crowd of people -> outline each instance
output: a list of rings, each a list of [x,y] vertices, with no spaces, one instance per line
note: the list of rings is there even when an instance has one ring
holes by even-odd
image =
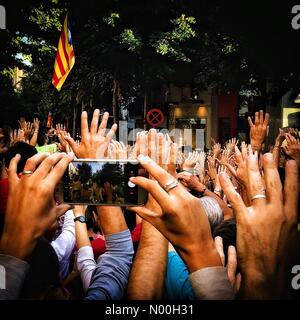
[[[291,287],[293,265],[300,265],[300,251],[298,225],[298,214],[300,147],[299,132],[294,128],[281,128],[272,146],[267,146],[265,142],[269,127],[269,115],[261,111],[248,118],[250,135],[250,141],[242,141],[232,138],[223,146],[212,139],[210,150],[185,152],[167,135],[152,129],[138,133],[134,145],[130,146],[114,139],[117,128],[116,124],[107,130],[108,112],[100,120],[100,111],[96,109],[89,125],[87,112],[81,112],[81,140],[75,141],[61,123],[46,131],[41,129],[39,120],[34,118],[32,124],[21,118],[17,130],[2,126],[0,133],[1,178],[0,183],[0,261],[5,279],[5,288],[0,288],[0,300],[24,299],[147,300],[283,299],[299,297],[299,292]],[[141,206],[122,207],[118,206],[72,205],[60,201],[55,196],[55,190],[69,165],[75,159],[136,159],[149,175],[132,177],[130,181],[149,192],[147,202]],[[91,193],[89,197],[100,197]]]

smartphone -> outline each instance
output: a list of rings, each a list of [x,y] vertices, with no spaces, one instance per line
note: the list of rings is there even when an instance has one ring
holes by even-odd
[[[137,160],[122,160],[92,159],[77,159],[70,163],[63,177],[63,202],[71,204],[101,205],[124,206],[139,206],[144,204],[147,200],[147,192],[128,180],[132,177],[140,175],[139,164]]]

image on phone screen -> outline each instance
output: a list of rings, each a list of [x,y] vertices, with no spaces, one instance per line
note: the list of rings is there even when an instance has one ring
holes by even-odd
[[[121,160],[117,161],[109,162],[106,160],[74,160],[69,166],[64,176],[63,186],[64,202],[75,204],[108,205],[130,206],[131,205],[141,205],[145,203],[147,198],[147,194],[146,191],[132,183],[129,179],[139,174],[139,167],[138,162]]]

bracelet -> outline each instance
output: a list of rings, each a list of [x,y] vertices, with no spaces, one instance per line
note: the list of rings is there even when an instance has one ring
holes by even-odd
[[[191,175],[195,175],[195,170],[193,169],[188,170],[190,169],[185,169],[181,171],[183,172],[187,172],[193,174]]]

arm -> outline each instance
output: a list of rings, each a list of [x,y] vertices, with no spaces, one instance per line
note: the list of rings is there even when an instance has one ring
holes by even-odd
[[[130,276],[127,293],[127,298],[130,300],[157,300],[162,299],[164,282],[167,263],[167,254],[168,242],[162,234],[153,227],[150,223],[143,221],[142,233],[137,253],[133,265]],[[147,277],[144,277],[146,273]]]
[[[77,268],[80,273],[83,285],[84,292],[86,292],[90,284],[92,275],[96,267],[96,263],[94,257],[93,251],[91,245],[88,235],[86,224],[76,221],[75,225],[76,237],[76,244],[78,249],[77,256]],[[85,206],[74,206],[74,213],[75,217],[81,216],[85,216]]]
[[[122,211],[120,207],[104,207],[97,207],[97,211],[99,218],[102,231],[105,236],[106,244],[106,252],[98,258],[97,265],[92,277],[90,286],[87,293],[86,300],[118,300],[123,298],[124,292],[127,285],[133,254],[133,246],[131,236],[126,224]]]
[[[64,278],[68,275],[69,271],[69,259],[71,255],[75,245],[75,232],[74,215],[72,210],[68,210],[65,215],[61,234],[57,238],[57,239],[51,242],[51,244],[55,251],[57,255],[59,262],[59,266],[60,272]]]
[[[38,133],[39,129],[39,126],[40,122],[38,118],[34,118],[33,121],[33,123],[34,131],[30,141],[30,145],[35,146],[36,146],[37,142]]]
[[[62,177],[68,165],[73,159],[73,155],[56,155],[48,156],[44,154],[37,154],[26,161],[24,170],[30,170],[34,173],[26,177],[16,175],[17,167],[21,155],[17,155],[11,160],[8,173],[9,175],[9,190],[6,213],[5,222],[0,241],[0,265],[5,266],[6,276],[6,291],[0,293],[1,297],[5,299],[13,299],[17,298],[22,287],[23,281],[29,266],[24,260],[29,259],[35,247],[37,241],[54,222],[59,216],[63,214],[69,209],[68,205],[64,204],[56,206],[53,197],[55,187]],[[15,230],[18,230],[18,237],[14,237]],[[37,199],[33,203],[32,199]]]
[[[276,165],[278,168],[279,162],[280,149],[282,144],[285,139],[285,132],[281,129],[279,127],[279,132],[275,140],[275,144],[272,151],[273,157]]]

